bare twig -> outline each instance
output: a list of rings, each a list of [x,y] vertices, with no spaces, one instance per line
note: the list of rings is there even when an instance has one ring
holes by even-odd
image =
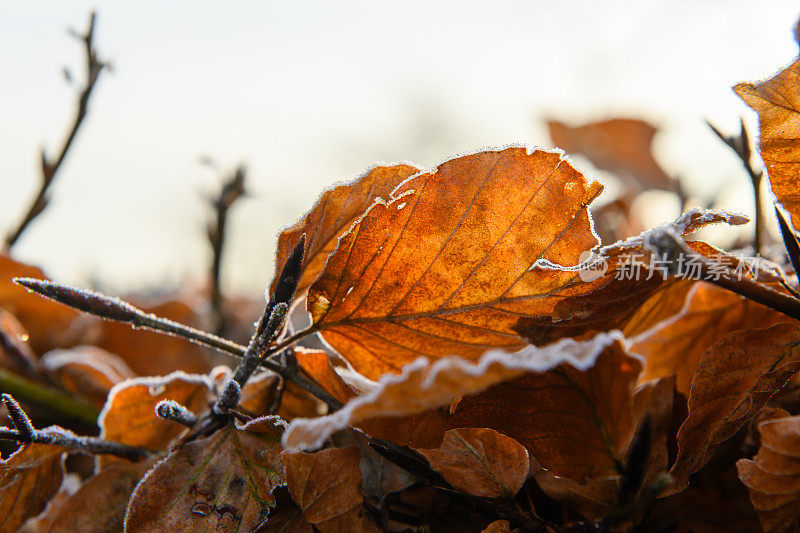
[[[95,437],[79,436],[59,426],[53,426],[40,430],[35,429],[27,415],[24,411],[10,394],[2,394],[2,401],[16,429],[0,428],[0,439],[11,440],[25,444],[36,443],[59,446],[82,451],[92,454],[111,454],[131,460],[138,460],[149,456],[150,454],[147,450]]]
[[[90,16],[88,29],[85,34],[71,33],[84,44],[86,64],[86,77],[78,98],[76,113],[69,131],[56,159],[52,160],[43,148],[41,152],[41,166],[42,180],[38,192],[21,221],[6,237],[4,247],[7,251],[11,249],[31,222],[47,207],[49,200],[47,192],[69,151],[88,110],[88,104],[94,88],[101,72],[109,66],[106,62],[99,60],[94,44],[94,34],[96,15],[93,11]]]
[[[741,128],[739,135],[733,136],[728,136],[724,134],[706,119],[706,123],[719,138],[736,153],[748,174],[754,191],[755,217],[754,250],[759,253],[761,247],[763,231],[765,224],[760,191],[763,178],[763,171],[755,169],[752,164],[752,156],[750,139],[743,119],[740,120]]]
[[[671,275],[683,276],[708,282],[716,285],[755,301],[795,319],[800,321],[800,300],[771,288],[764,284],[745,276],[739,276],[736,280],[731,273],[720,272],[720,264],[712,261],[689,248],[679,235],[670,230],[662,230],[652,232],[646,244],[657,253],[662,264],[669,265]]]
[[[776,204],[775,207],[776,216],[778,220],[782,236],[789,258],[794,269],[796,278],[800,281],[800,244],[796,235]]]
[[[49,281],[30,278],[13,278],[14,282],[49,299],[104,319],[126,323],[135,329],[140,328],[186,339],[197,344],[209,347],[223,353],[240,357],[244,356],[248,349],[236,343],[174,321],[145,312],[122,300],[99,293],[68,286]],[[332,409],[339,409],[342,404],[311,380],[298,371],[288,370],[270,358],[261,358],[258,363],[284,378],[292,381],[300,387],[324,402]],[[291,337],[290,342],[277,343],[281,348],[311,333],[311,328]],[[270,356],[275,352],[272,348],[265,353]]]
[[[246,169],[241,164],[222,186],[218,195],[210,201],[215,214],[214,219],[209,224],[207,230],[208,239],[211,245],[213,254],[210,274],[211,280],[211,306],[215,324],[215,330],[217,334],[222,334],[226,326],[226,319],[224,309],[224,300],[221,288],[221,264],[225,241],[227,217],[228,212],[232,205],[240,198],[246,195],[245,185]]]

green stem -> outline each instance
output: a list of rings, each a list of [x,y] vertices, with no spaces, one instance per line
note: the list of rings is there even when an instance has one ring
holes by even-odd
[[[92,426],[96,426],[99,412],[95,407],[85,402],[76,399],[62,392],[46,387],[0,368],[0,392],[7,393],[24,402],[44,408],[53,413],[57,413]]]

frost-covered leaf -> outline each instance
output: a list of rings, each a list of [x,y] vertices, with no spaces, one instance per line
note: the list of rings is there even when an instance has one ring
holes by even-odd
[[[113,387],[99,418],[101,432],[100,436],[108,440],[153,450],[163,450],[186,429],[181,425],[155,417],[155,406],[162,400],[168,399],[179,403],[198,415],[207,411],[210,403],[214,398],[210,379],[204,375],[192,375],[178,371],[163,377],[143,378],[135,378],[118,384]],[[103,455],[100,460],[105,464],[119,459]]]
[[[387,198],[393,189],[404,180],[419,171],[412,166],[403,164],[392,166],[376,166],[352,182],[340,185],[324,192],[309,212],[304,215],[296,224],[281,233],[278,240],[275,272],[279,273],[302,234],[306,233],[306,248],[301,275],[296,291],[298,297],[302,295],[322,271],[328,255],[336,248],[338,237],[348,229],[357,218],[361,216],[378,197]],[[274,290],[277,280],[277,276],[270,286],[270,293]]]
[[[284,464],[280,454],[280,440],[283,424],[277,417],[264,417],[253,421],[242,427],[228,426],[207,437],[191,441],[170,454],[155,466],[137,486],[131,498],[125,518],[126,532],[179,531],[210,532],[214,531],[249,532],[264,521],[269,510],[276,503],[271,490],[285,483]]]

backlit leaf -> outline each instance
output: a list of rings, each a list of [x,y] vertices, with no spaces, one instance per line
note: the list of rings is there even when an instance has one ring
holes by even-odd
[[[294,225],[281,233],[278,240],[275,272],[279,273],[302,234],[306,233],[306,249],[301,277],[296,290],[297,296],[301,296],[313,282],[323,269],[327,257],[336,247],[338,238],[379,197],[387,198],[393,189],[405,179],[419,171],[408,164],[393,166],[376,166],[352,182],[338,186],[323,193],[311,210]],[[277,280],[277,276],[270,288],[270,293],[274,290]]]
[[[759,143],[760,153],[766,167],[772,189],[779,201],[791,214],[792,224],[795,228],[800,227],[800,92],[796,89],[800,83],[800,60],[797,60],[774,77],[756,84],[746,83],[737,84],[734,88],[735,92],[752,108],[758,113],[760,125],[760,136]]]
[[[111,388],[122,381],[135,377],[133,373],[121,359],[114,355],[94,346],[81,346],[65,350],[54,350],[45,354],[40,361],[42,368],[66,390],[75,395],[86,399],[98,407],[102,407]]]

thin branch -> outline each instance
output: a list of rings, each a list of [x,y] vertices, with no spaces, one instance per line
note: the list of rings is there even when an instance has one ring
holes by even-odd
[[[91,427],[96,427],[99,411],[92,405],[78,400],[57,390],[51,389],[0,368],[0,390],[6,393],[12,394],[27,403],[41,407],[52,413],[58,413],[68,418],[82,422]]]
[[[47,193],[65,159],[83,121],[87,113],[89,101],[101,72],[110,65],[106,62],[99,60],[94,44],[94,34],[96,15],[93,11],[90,16],[89,25],[85,34],[71,33],[84,44],[86,65],[86,77],[82,89],[79,94],[76,112],[71,128],[55,160],[51,160],[43,148],[41,152],[41,166],[42,180],[37,194],[31,203],[26,213],[14,230],[10,231],[5,240],[4,247],[7,251],[11,249],[31,222],[47,207],[49,200]]]
[[[198,417],[184,406],[172,400],[167,399],[159,401],[155,408],[156,415],[163,419],[178,423],[187,427],[191,427],[195,425],[198,420]]]
[[[96,292],[68,286],[45,280],[30,278],[13,278],[13,282],[56,302],[75,308],[83,312],[108,320],[126,323],[135,329],[144,329],[167,335],[179,337],[226,354],[241,357],[246,353],[247,349],[241,345],[214,335],[162,317],[146,313],[125,301]],[[334,411],[343,405],[299,371],[287,370],[270,358],[259,359],[260,365],[293,382],[328,405]],[[312,333],[314,329],[308,328],[279,343],[277,349],[272,348],[266,352],[267,356],[272,355],[294,342]]]
[[[245,184],[246,170],[244,166],[240,165],[228,180],[224,182],[218,195],[210,201],[215,214],[214,218],[209,224],[207,230],[208,238],[212,248],[212,260],[210,276],[211,280],[211,306],[217,334],[222,334],[226,326],[226,319],[224,309],[224,300],[221,288],[221,265],[226,233],[227,214],[232,205],[240,198],[246,195]]]
[[[791,263],[795,271],[795,276],[800,282],[800,244],[796,235],[788,221],[785,218],[776,204],[775,207],[776,216],[778,220],[783,240]]]
[[[151,454],[147,450],[95,437],[79,436],[59,426],[53,426],[40,430],[35,429],[24,411],[10,394],[2,394],[2,400],[16,429],[0,428],[0,439],[16,441],[25,444],[36,443],[59,446],[82,451],[92,454],[110,454],[125,458],[133,461],[148,457]]]
[[[706,122],[715,134],[738,156],[747,172],[753,187],[755,208],[755,221],[754,248],[757,254],[759,253],[762,241],[763,229],[765,226],[764,216],[761,198],[761,183],[763,180],[763,171],[755,169],[752,164],[752,156],[750,139],[743,119],[740,120],[741,128],[739,135],[735,136],[728,136],[724,134],[706,119]]]
[[[647,244],[659,257],[663,264],[669,265],[671,275],[688,277],[714,284],[752,300],[784,314],[796,320],[800,320],[800,300],[771,288],[764,284],[745,276],[740,276],[735,279],[730,273],[720,270],[721,265],[725,270],[731,270],[725,266],[712,261],[688,247],[680,236],[671,230],[661,230],[652,232],[649,238]]]

